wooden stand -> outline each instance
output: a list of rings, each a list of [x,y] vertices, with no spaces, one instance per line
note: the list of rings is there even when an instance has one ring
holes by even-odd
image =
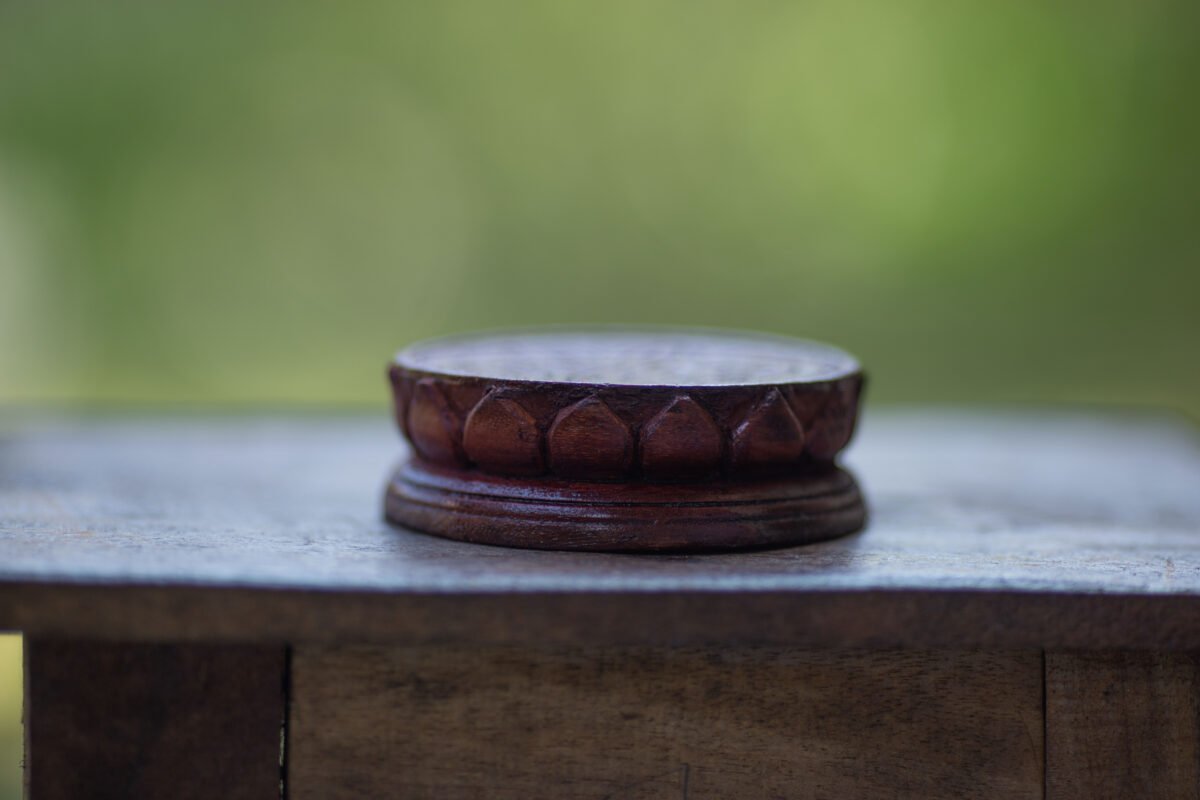
[[[865,521],[865,505],[852,477],[832,463],[853,432],[864,377],[854,359],[834,348],[806,341],[749,334],[604,328],[450,338],[416,345],[400,354],[390,370],[397,422],[414,447],[413,459],[397,471],[387,490],[385,506],[389,520],[414,529],[466,541],[544,549],[640,551],[722,550],[813,542],[857,531]]]
[[[959,414],[874,412],[847,459],[872,495],[872,523],[861,533],[800,547],[704,555],[649,555],[536,551],[468,544],[388,526],[378,512],[378,482],[396,453],[383,422],[342,417],[0,421],[0,627],[26,633],[26,777],[31,800],[67,798],[632,798],[921,797],[1175,798],[1196,796],[1200,777],[1200,449],[1191,428],[1161,420],[1062,415]]]

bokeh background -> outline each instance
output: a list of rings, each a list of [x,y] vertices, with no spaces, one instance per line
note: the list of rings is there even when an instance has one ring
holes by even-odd
[[[870,402],[1147,404],[1200,415],[1200,237],[1198,233],[1200,5],[1191,0],[1087,3],[813,2],[314,2],[34,3],[0,2],[0,405],[187,407],[349,406],[383,412],[385,359],[410,339],[471,328],[557,322],[656,322],[748,327],[832,340],[858,353],[871,373]],[[18,643],[0,641],[0,797],[18,791]]]

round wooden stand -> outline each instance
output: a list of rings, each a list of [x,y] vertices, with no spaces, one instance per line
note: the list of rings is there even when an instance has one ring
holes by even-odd
[[[413,456],[395,472],[386,492],[386,518],[414,529],[461,540],[528,548],[625,551],[720,550],[817,541],[859,530],[865,521],[864,501],[852,476],[832,463],[852,435],[864,376],[855,360],[840,350],[813,342],[770,336],[693,330],[599,328],[506,333],[441,339],[415,345],[399,354],[390,369],[398,424],[413,446]]]

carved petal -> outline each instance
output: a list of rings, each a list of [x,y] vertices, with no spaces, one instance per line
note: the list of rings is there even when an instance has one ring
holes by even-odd
[[[551,467],[555,473],[564,477],[599,480],[620,478],[627,474],[631,466],[633,453],[633,439],[629,428],[597,397],[589,397],[561,411],[550,427],[548,445]]]
[[[413,391],[414,381],[408,377],[397,366],[392,366],[389,370],[389,379],[393,386],[393,406],[394,414],[398,428],[407,438],[408,434],[408,410]]]
[[[721,455],[721,432],[709,414],[690,397],[680,396],[643,426],[641,437],[641,459],[643,474],[650,479],[672,479],[705,477],[717,471]]]
[[[465,425],[463,445],[469,459],[487,471],[508,475],[537,475],[544,471],[539,432],[534,418],[519,404],[513,400],[488,393],[468,415]]]
[[[416,384],[408,411],[408,434],[419,455],[430,461],[450,465],[464,465],[465,461],[461,446],[461,420],[451,407],[439,386],[431,378],[423,378]]]
[[[857,376],[839,381],[834,387],[826,402],[814,420],[808,444],[809,453],[815,458],[822,460],[832,460],[840,450],[844,448],[852,437],[862,385],[862,378]]]
[[[806,386],[789,392],[787,398],[794,414],[804,430],[809,432],[808,438],[811,439],[811,425],[821,410],[826,404],[833,389],[832,385],[820,385],[816,386]]]
[[[785,466],[801,457],[804,447],[804,431],[787,403],[777,389],[771,389],[762,400],[746,416],[734,431],[731,453],[731,458],[734,466],[755,468],[771,466]]]

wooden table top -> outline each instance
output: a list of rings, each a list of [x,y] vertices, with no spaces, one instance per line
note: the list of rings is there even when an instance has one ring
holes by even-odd
[[[403,448],[388,419],[379,416],[97,416],[78,418],[8,414],[0,418],[0,627],[34,634],[136,639],[633,643],[777,643],[850,646],[1200,647],[1200,440],[1185,422],[1151,416],[1056,412],[868,411],[845,461],[865,489],[872,517],[864,532],[823,544],[727,555],[624,555],[523,551],[459,543],[392,528],[381,520],[381,492]]]

